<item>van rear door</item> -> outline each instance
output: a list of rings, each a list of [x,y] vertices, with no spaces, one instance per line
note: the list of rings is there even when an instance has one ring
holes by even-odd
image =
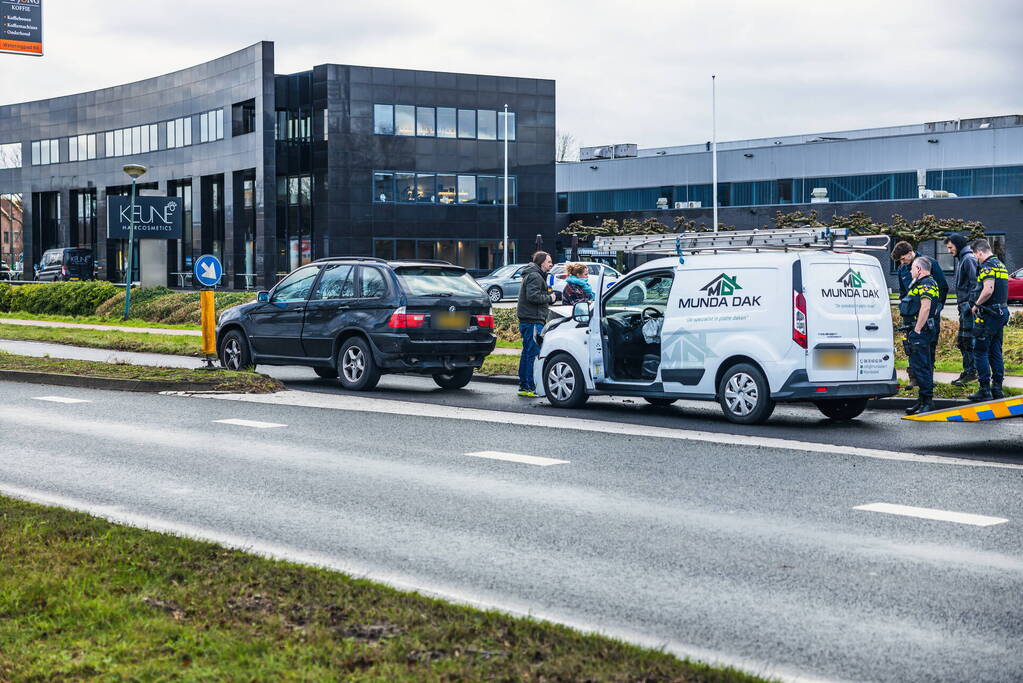
[[[858,380],[857,355],[860,344],[856,298],[845,285],[850,279],[850,255],[827,252],[810,252],[801,255],[802,270],[807,311],[807,374],[810,382],[848,382]]]
[[[857,359],[857,379],[863,381],[889,381],[892,377],[894,366],[893,325],[887,284],[879,260],[867,254],[850,254],[850,268],[856,276],[851,282],[860,295],[855,298],[859,337],[859,349]]]

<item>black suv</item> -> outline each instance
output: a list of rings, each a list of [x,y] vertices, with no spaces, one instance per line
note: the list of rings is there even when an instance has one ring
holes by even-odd
[[[451,389],[464,387],[495,346],[494,323],[489,298],[463,268],[441,261],[385,261],[380,258],[323,258],[293,271],[268,292],[258,292],[257,301],[228,309],[218,319],[217,346],[222,366],[233,370],[258,364],[279,365],[307,365],[323,378],[339,378],[345,389],[372,390],[383,373],[408,372],[432,375],[438,386]]]

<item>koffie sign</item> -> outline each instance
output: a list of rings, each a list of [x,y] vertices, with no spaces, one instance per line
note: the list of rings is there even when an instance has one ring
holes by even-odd
[[[761,295],[751,295],[744,293],[737,293],[744,288],[738,283],[738,276],[722,273],[698,290],[705,293],[700,296],[679,298],[679,309],[744,307],[761,306]]]
[[[38,56],[42,56],[43,52],[42,27],[42,0],[0,0],[0,52]]]
[[[136,197],[134,208],[129,196],[112,196],[107,199],[107,223],[108,239],[125,239],[129,237],[132,220],[134,215],[134,234],[136,239],[182,239],[182,199],[178,197]]]
[[[838,286],[822,287],[821,296],[825,298],[880,298],[881,294],[880,289],[865,287],[866,281],[859,272],[849,268],[835,281]]]

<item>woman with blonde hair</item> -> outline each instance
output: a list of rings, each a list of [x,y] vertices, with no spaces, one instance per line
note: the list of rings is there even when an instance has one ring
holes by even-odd
[[[582,263],[571,263],[566,265],[566,270],[568,274],[565,287],[562,293],[562,300],[565,305],[573,305],[580,302],[592,301],[594,298],[594,294],[588,280],[588,270],[586,265]]]

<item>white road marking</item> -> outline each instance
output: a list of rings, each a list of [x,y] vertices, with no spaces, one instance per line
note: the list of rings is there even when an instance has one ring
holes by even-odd
[[[33,400],[36,400],[68,404],[92,402],[89,400],[81,399],[57,396],[42,396],[40,397],[33,397]]]
[[[234,425],[261,429],[282,427],[286,427],[286,424],[273,423],[247,420],[241,419],[226,419],[222,420],[216,420],[212,422],[218,423]]]
[[[993,517],[966,513],[884,503],[872,503],[854,507],[853,509],[913,517],[931,520],[953,522],[977,526],[991,526],[1008,522],[1006,518]]]
[[[761,448],[791,450],[818,454],[845,455],[886,460],[934,464],[1023,470],[1023,465],[903,452],[776,438],[660,427],[559,416],[555,419],[542,413],[532,414],[468,408],[336,394],[328,394],[290,390],[271,394],[207,394],[184,392],[162,392],[167,395],[268,404],[400,415],[414,417],[431,417],[555,429],[566,429],[612,435],[637,436],[741,446],[745,448]]]
[[[481,451],[464,454],[467,456],[506,461],[541,466],[548,466],[562,464],[569,464],[569,461],[542,457],[511,453],[494,451]]]

